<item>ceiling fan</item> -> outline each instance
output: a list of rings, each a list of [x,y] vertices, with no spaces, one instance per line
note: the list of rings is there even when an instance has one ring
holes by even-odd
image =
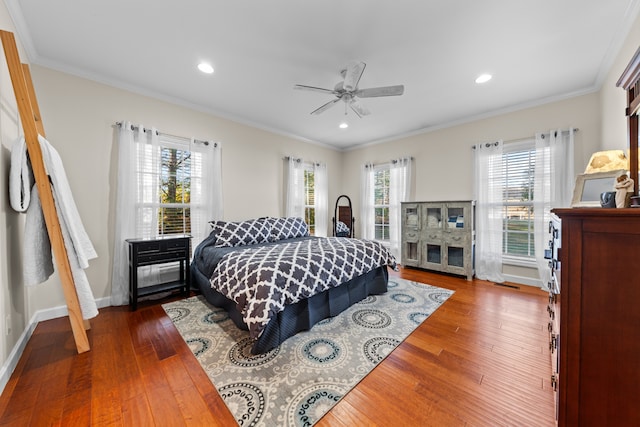
[[[325,111],[341,100],[345,102],[345,115],[347,104],[360,118],[370,114],[369,109],[357,98],[365,98],[402,95],[404,91],[404,85],[399,85],[360,89],[357,86],[366,66],[365,62],[351,62],[346,69],[342,69],[340,73],[344,80],[336,84],[333,90],[304,85],[295,85],[293,89],[313,91],[332,95],[336,97],[310,113],[316,115]]]

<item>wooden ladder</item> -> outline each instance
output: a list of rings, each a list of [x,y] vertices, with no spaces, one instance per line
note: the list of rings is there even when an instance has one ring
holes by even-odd
[[[53,197],[50,181],[45,168],[38,138],[38,134],[45,136],[44,128],[42,122],[28,65],[21,63],[13,33],[0,30],[0,35],[16,99],[28,153],[42,205],[42,209],[58,272],[61,281],[75,343],[79,354],[91,350],[85,330],[89,328],[89,322],[83,320],[75,285]]]

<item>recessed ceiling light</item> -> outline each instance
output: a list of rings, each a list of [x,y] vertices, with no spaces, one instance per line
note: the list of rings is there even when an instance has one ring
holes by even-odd
[[[343,123],[340,123],[339,127],[340,129],[344,129],[348,128],[349,125],[345,122],[341,122]]]
[[[492,79],[492,75],[488,74],[483,74],[479,76],[478,76],[475,81],[478,85],[479,84],[485,83]]]
[[[212,74],[214,71],[213,67],[210,64],[202,62],[203,63],[198,64],[198,69],[202,72],[208,74]]]

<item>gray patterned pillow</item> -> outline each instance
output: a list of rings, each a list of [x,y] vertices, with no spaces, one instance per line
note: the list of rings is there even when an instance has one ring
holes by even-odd
[[[284,217],[282,218],[270,218],[271,226],[271,241],[275,241],[292,238],[309,236],[309,232],[308,227],[303,218],[297,217]]]
[[[270,241],[271,223],[266,219],[260,218],[239,222],[229,222],[219,221],[212,223],[213,229],[217,237],[215,247],[232,247],[256,244]]]
[[[337,221],[336,226],[336,232],[341,233],[349,233],[350,229],[349,228],[345,223],[341,221]]]

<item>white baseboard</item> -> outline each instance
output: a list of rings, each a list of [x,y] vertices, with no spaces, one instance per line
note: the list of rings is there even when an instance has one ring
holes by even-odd
[[[7,358],[0,369],[0,394],[4,390],[22,355],[27,344],[39,322],[67,316],[68,312],[66,305],[37,311],[32,317]],[[110,297],[96,299],[97,308],[102,308],[110,306]]]
[[[541,280],[534,278],[512,275],[504,274],[505,281],[513,283],[525,285],[534,287],[538,288],[542,288],[542,284]]]

